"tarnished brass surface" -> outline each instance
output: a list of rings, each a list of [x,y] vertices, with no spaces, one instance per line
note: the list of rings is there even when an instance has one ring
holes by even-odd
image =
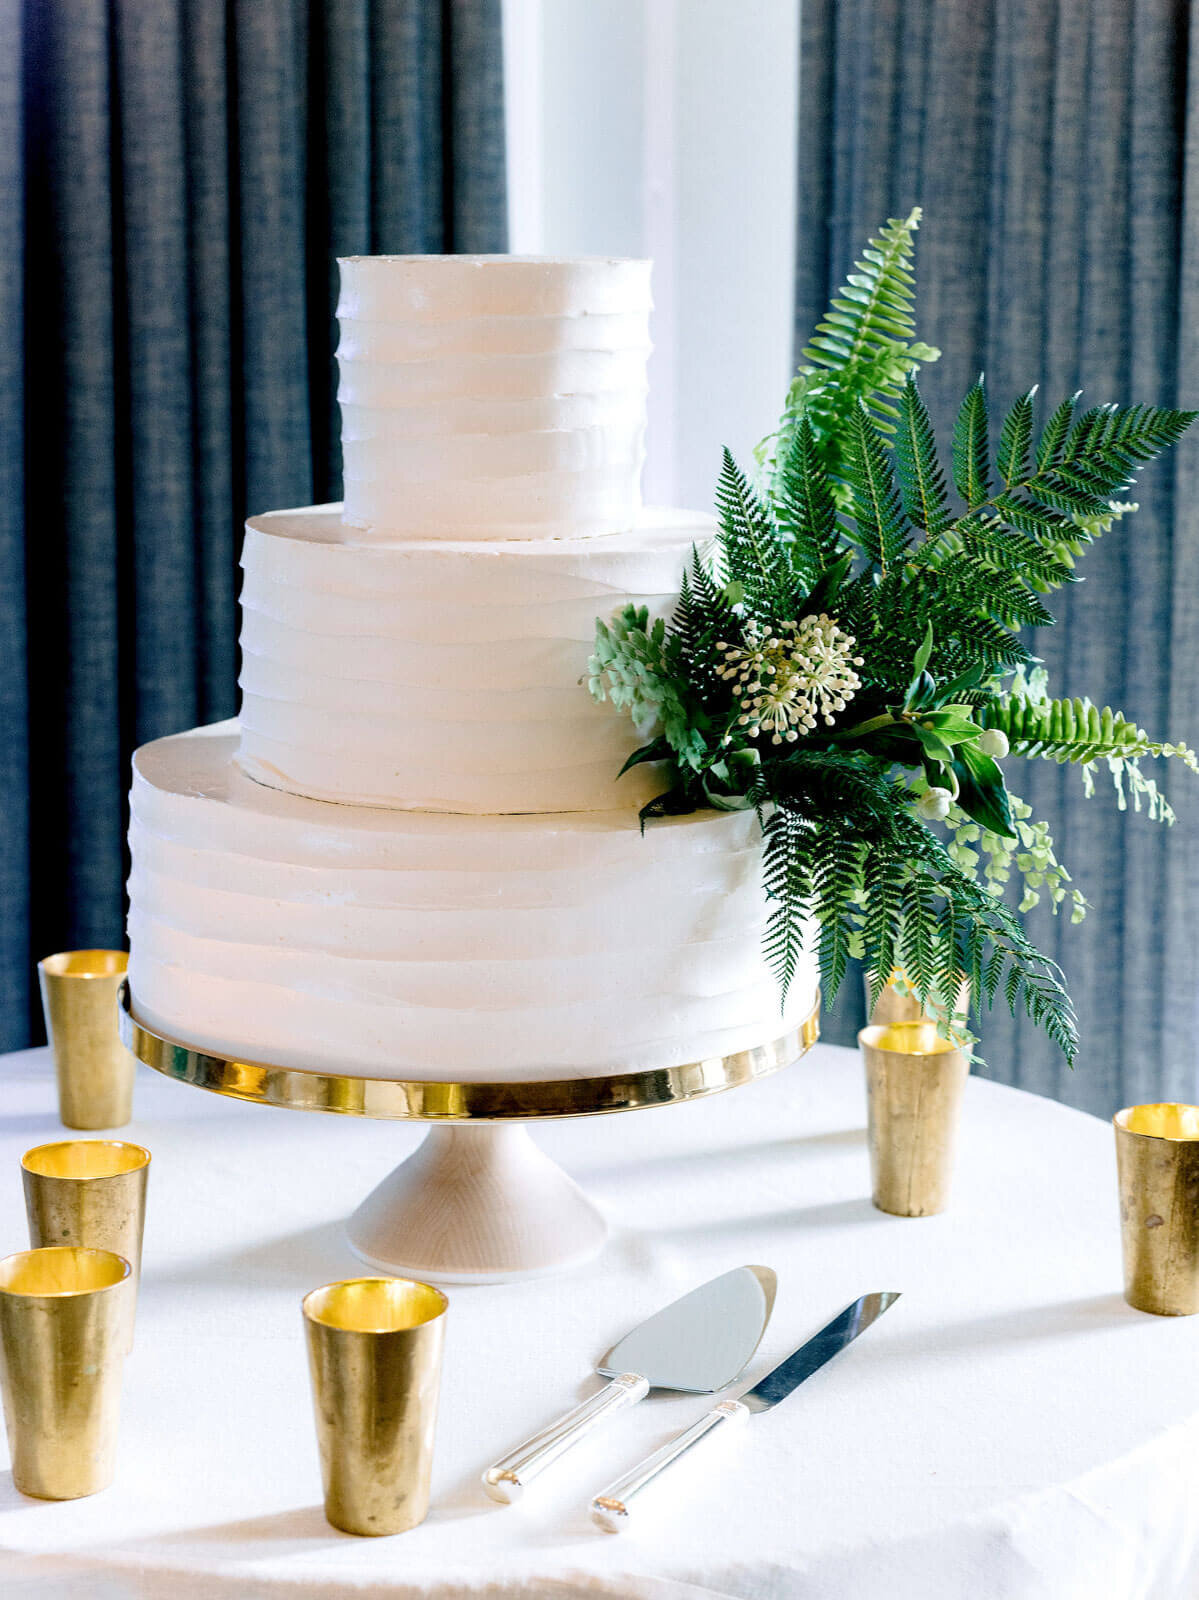
[[[970,1065],[969,1055],[938,1035],[934,1022],[926,1020],[867,1026],[858,1036],[866,1067],[868,1099],[868,1131],[874,1205],[881,1210],[899,1216],[927,1216],[946,1209],[952,1180],[961,1103]]]
[[[335,1527],[352,1534],[376,1536],[403,1532],[421,1523],[427,1513],[447,1299],[437,1288],[408,1279],[364,1278],[329,1284],[306,1295],[303,1306],[327,1519]]]
[[[122,1370],[127,1343],[132,1270],[127,1260],[109,1251],[60,1247],[22,1252],[0,1260],[0,1380],[15,1486],[25,1494],[46,1499],[71,1499],[95,1493],[109,1485],[114,1473]]]
[[[121,951],[81,950],[54,954],[38,963],[39,982],[47,1031],[54,1053],[61,1121],[68,1127],[86,1131],[115,1128],[129,1123],[135,1066],[119,1035],[117,997],[127,970],[127,955]]]
[[[22,1157],[22,1178],[31,1247],[73,1245],[111,1251],[131,1262],[134,1282],[128,1299],[132,1318],[140,1271],[150,1153],[140,1145],[116,1140],[70,1140],[34,1147]]]
[[[119,1000],[121,1036],[137,1058],[163,1074],[227,1096],[300,1109],[387,1119],[442,1121],[556,1118],[617,1112],[699,1098],[766,1076],[800,1058],[819,1038],[819,1004],[801,1026],[769,1044],[733,1054],[664,1069],[582,1079],[487,1083],[454,1083],[413,1080],[388,1080],[296,1070],[230,1058],[203,1051],[153,1030],[138,1020],[127,987]]]
[[[1199,1107],[1168,1102],[1122,1109],[1114,1118],[1119,1188],[1126,1301],[1134,1308],[1160,1315],[1189,1315],[1199,1311]]]

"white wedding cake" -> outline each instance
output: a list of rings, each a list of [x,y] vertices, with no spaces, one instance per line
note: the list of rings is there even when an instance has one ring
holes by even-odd
[[[640,509],[651,265],[641,261],[462,257],[376,257],[342,261],[339,364],[346,501],[251,518],[244,548],[241,718],[154,742],[135,755],[131,835],[130,987],[135,1014],[150,1027],[204,1049],[300,1069],[455,1082],[571,1078],[676,1066],[769,1043],[799,1025],[816,1004],[815,962],[795,978],[784,1015],[760,949],[766,913],[756,815],[706,812],[639,825],[638,808],[664,785],[658,768],[616,774],[637,741],[626,716],[592,702],[582,686],[596,619],[631,601],[668,613],[692,548],[712,536],[707,516]]]

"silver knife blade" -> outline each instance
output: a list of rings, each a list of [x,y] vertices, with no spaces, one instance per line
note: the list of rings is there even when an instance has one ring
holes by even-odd
[[[871,1292],[860,1297],[764,1377],[752,1388],[737,1398],[752,1413],[764,1412],[777,1404],[854,1340],[880,1317],[900,1296],[898,1292]]]

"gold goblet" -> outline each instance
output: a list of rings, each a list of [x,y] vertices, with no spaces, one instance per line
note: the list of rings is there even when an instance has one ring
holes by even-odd
[[[127,969],[126,952],[106,950],[82,950],[53,954],[38,963],[39,982],[47,1031],[54,1053],[61,1121],[70,1129],[95,1130],[122,1127],[130,1121],[135,1062],[118,1037],[117,995]]]
[[[444,1328],[445,1296],[434,1287],[408,1279],[362,1278],[329,1284],[306,1295],[303,1304],[327,1517],[332,1526],[353,1534],[380,1535],[403,1532],[419,1524],[427,1513]]]
[[[1199,1311],[1199,1107],[1174,1103],[1159,1103],[1124,1108],[1114,1116],[1119,1187],[1126,1301],[1134,1308],[1160,1315],[1189,1315]]]
[[[946,1209],[953,1174],[960,1109],[971,1062],[968,1052],[938,1033],[935,1023],[927,1020],[867,1026],[858,1036],[867,1072],[869,1146],[875,1207],[899,1216],[927,1216]]]
[[[133,1279],[128,1303],[132,1320],[139,1280],[150,1152],[135,1143],[113,1140],[71,1140],[37,1146],[22,1157],[22,1177],[30,1241],[33,1248],[72,1245],[111,1251],[131,1262]]]
[[[95,1493],[109,1485],[114,1474],[122,1368],[126,1350],[132,1270],[127,1260],[109,1251],[68,1247],[24,1251],[0,1260],[0,1383],[16,1488],[28,1495],[49,1499],[71,1499]]]

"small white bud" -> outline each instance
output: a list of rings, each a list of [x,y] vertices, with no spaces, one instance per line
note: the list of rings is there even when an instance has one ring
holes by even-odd
[[[984,754],[996,759],[1001,759],[1009,754],[1010,747],[1008,738],[1001,730],[988,728],[984,730],[977,741],[977,748]]]
[[[948,816],[952,800],[950,790],[935,786],[929,788],[916,802],[916,812],[924,821],[944,821]]]

